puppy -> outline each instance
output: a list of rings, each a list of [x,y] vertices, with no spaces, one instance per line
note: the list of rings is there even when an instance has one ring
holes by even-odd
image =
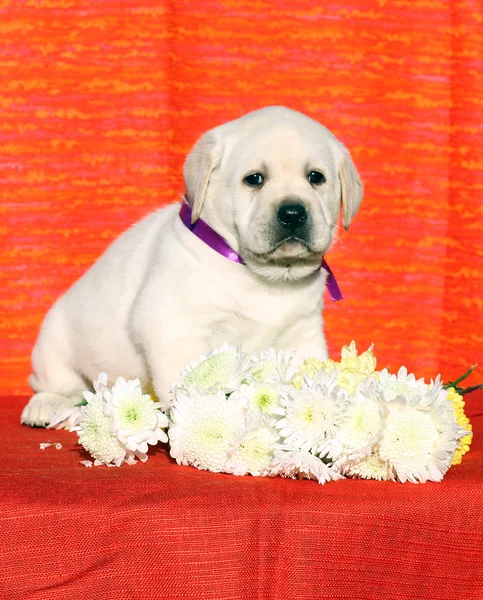
[[[118,238],[99,259],[52,307],[46,316],[32,354],[33,372],[28,381],[35,393],[23,411],[20,421],[30,425],[45,425],[60,406],[74,406],[102,370],[108,373],[111,384],[117,377],[139,378],[144,385],[152,385],[161,402],[166,406],[171,383],[178,380],[183,365],[227,341],[233,345],[241,343],[246,351],[272,346],[278,349],[295,350],[297,361],[311,355],[327,359],[321,311],[326,273],[320,262],[334,239],[342,201],[343,224],[347,229],[361,202],[364,188],[347,149],[323,126],[298,112],[282,107],[266,107],[209,131],[200,138],[185,162],[186,199],[191,203],[193,224],[201,217],[241,258],[238,263],[228,259],[196,236],[180,219],[180,203],[172,204],[148,216]]]

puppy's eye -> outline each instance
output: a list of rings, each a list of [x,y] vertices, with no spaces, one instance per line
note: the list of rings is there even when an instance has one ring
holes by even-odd
[[[325,176],[321,172],[315,171],[311,171],[308,175],[308,179],[310,183],[315,185],[319,185],[325,182],[326,180]]]
[[[248,185],[254,187],[258,187],[262,185],[264,181],[264,178],[262,174],[258,173],[254,173],[245,177],[243,181]]]

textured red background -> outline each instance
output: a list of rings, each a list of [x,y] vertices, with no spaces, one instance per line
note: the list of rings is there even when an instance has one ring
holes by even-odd
[[[0,123],[0,392],[26,394],[30,352],[45,310],[96,258],[124,228],[152,210],[178,198],[183,189],[181,171],[184,156],[202,131],[263,105],[280,103],[299,110],[323,122],[350,148],[366,185],[366,197],[355,223],[329,257],[347,299],[326,309],[327,336],[333,353],[354,338],[363,350],[374,340],[380,367],[405,364],[419,375],[441,374],[450,380],[480,358],[483,341],[483,207],[483,131],[483,17],[479,1],[378,0],[271,2],[264,0],[143,1],[106,2],[63,0],[34,0],[27,2],[0,2],[0,104],[2,115]]]

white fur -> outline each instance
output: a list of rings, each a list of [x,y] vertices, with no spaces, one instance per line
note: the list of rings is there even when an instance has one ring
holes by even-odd
[[[310,355],[327,358],[321,312],[326,272],[318,270],[321,258],[333,242],[342,197],[346,227],[357,211],[362,197],[362,185],[347,150],[321,125],[299,113],[280,107],[267,107],[205,133],[186,160],[185,171],[186,188],[195,213],[199,214],[245,258],[247,266],[231,262],[203,243],[184,226],[178,215],[180,204],[171,205],[148,216],[118,238],[99,259],[51,308],[43,323],[32,357],[33,373],[28,381],[36,393],[22,412],[21,421],[34,426],[48,422],[59,405],[74,405],[102,370],[108,373],[111,384],[118,376],[141,379],[144,384],[152,383],[160,400],[167,405],[170,384],[178,380],[183,365],[226,341],[234,345],[241,342],[245,351],[271,346],[296,350],[299,361]],[[270,247],[270,227],[281,199],[296,198],[305,204],[313,222],[313,239],[309,248],[297,243]],[[266,181],[260,189],[253,189],[242,182],[247,173],[265,169]],[[312,186],[307,179],[307,169],[323,171],[328,181],[321,186]]]

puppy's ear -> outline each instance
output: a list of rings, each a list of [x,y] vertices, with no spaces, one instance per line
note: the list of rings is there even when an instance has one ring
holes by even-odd
[[[194,224],[200,217],[212,172],[220,163],[222,155],[221,145],[218,140],[214,132],[208,132],[199,139],[186,159],[184,166],[184,175],[187,197],[192,207],[192,215],[191,220]]]
[[[343,226],[347,230],[352,220],[355,216],[359,208],[362,201],[364,188],[358,172],[346,147],[341,144],[341,156],[338,173],[341,183],[341,199],[343,207]]]

